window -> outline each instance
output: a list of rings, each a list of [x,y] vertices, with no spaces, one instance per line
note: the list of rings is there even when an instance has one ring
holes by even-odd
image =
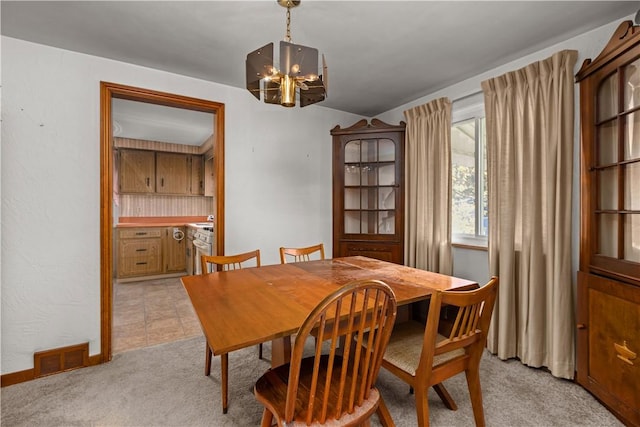
[[[477,246],[487,246],[488,224],[488,201],[486,155],[486,138],[485,119],[479,112],[477,107],[472,111],[468,111],[466,117],[452,124],[451,140],[452,160],[452,225],[453,243],[466,244]]]

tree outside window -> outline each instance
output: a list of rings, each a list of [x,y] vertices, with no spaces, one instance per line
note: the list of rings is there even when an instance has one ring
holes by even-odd
[[[484,117],[474,117],[453,124],[451,133],[452,167],[452,230],[454,243],[485,242],[488,230],[488,204],[486,154],[485,121]]]

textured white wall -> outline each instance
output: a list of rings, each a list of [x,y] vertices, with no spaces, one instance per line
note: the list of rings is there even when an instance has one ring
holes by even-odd
[[[100,196],[99,81],[107,81],[222,102],[226,104],[226,251],[232,253],[260,247],[263,263],[279,263],[278,247],[282,245],[303,245],[323,241],[330,255],[332,249],[331,170],[332,152],[330,130],[336,125],[349,126],[362,117],[317,106],[287,109],[258,102],[248,91],[110,60],[2,37],[2,136],[1,169],[2,223],[0,232],[2,253],[1,312],[1,370],[3,374],[33,368],[33,352],[89,341],[91,356],[100,352],[100,259],[99,200]]]

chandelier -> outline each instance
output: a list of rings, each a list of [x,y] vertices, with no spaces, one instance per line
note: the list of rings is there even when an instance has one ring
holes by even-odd
[[[296,103],[296,93],[299,93],[299,105],[302,107],[323,101],[327,97],[328,77],[324,55],[322,55],[322,74],[319,74],[317,49],[292,43],[290,32],[290,9],[299,5],[301,0],[276,0],[279,5],[286,8],[286,35],[284,41],[280,41],[279,58],[279,66],[274,65],[274,44],[270,43],[248,54],[246,60],[246,87],[259,101],[262,93],[265,103],[279,104],[285,107],[294,107]]]

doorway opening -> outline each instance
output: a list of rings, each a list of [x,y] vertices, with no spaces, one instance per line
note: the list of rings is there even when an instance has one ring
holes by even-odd
[[[100,229],[101,233],[101,293],[101,342],[100,363],[111,361],[112,355],[113,299],[114,295],[113,282],[114,271],[113,254],[114,221],[113,202],[114,188],[113,184],[114,168],[113,150],[114,146],[113,123],[113,99],[134,101],[208,113],[212,113],[214,136],[213,158],[215,186],[216,246],[220,251],[224,245],[224,104],[216,102],[146,89],[105,82],[101,82],[101,183]]]

